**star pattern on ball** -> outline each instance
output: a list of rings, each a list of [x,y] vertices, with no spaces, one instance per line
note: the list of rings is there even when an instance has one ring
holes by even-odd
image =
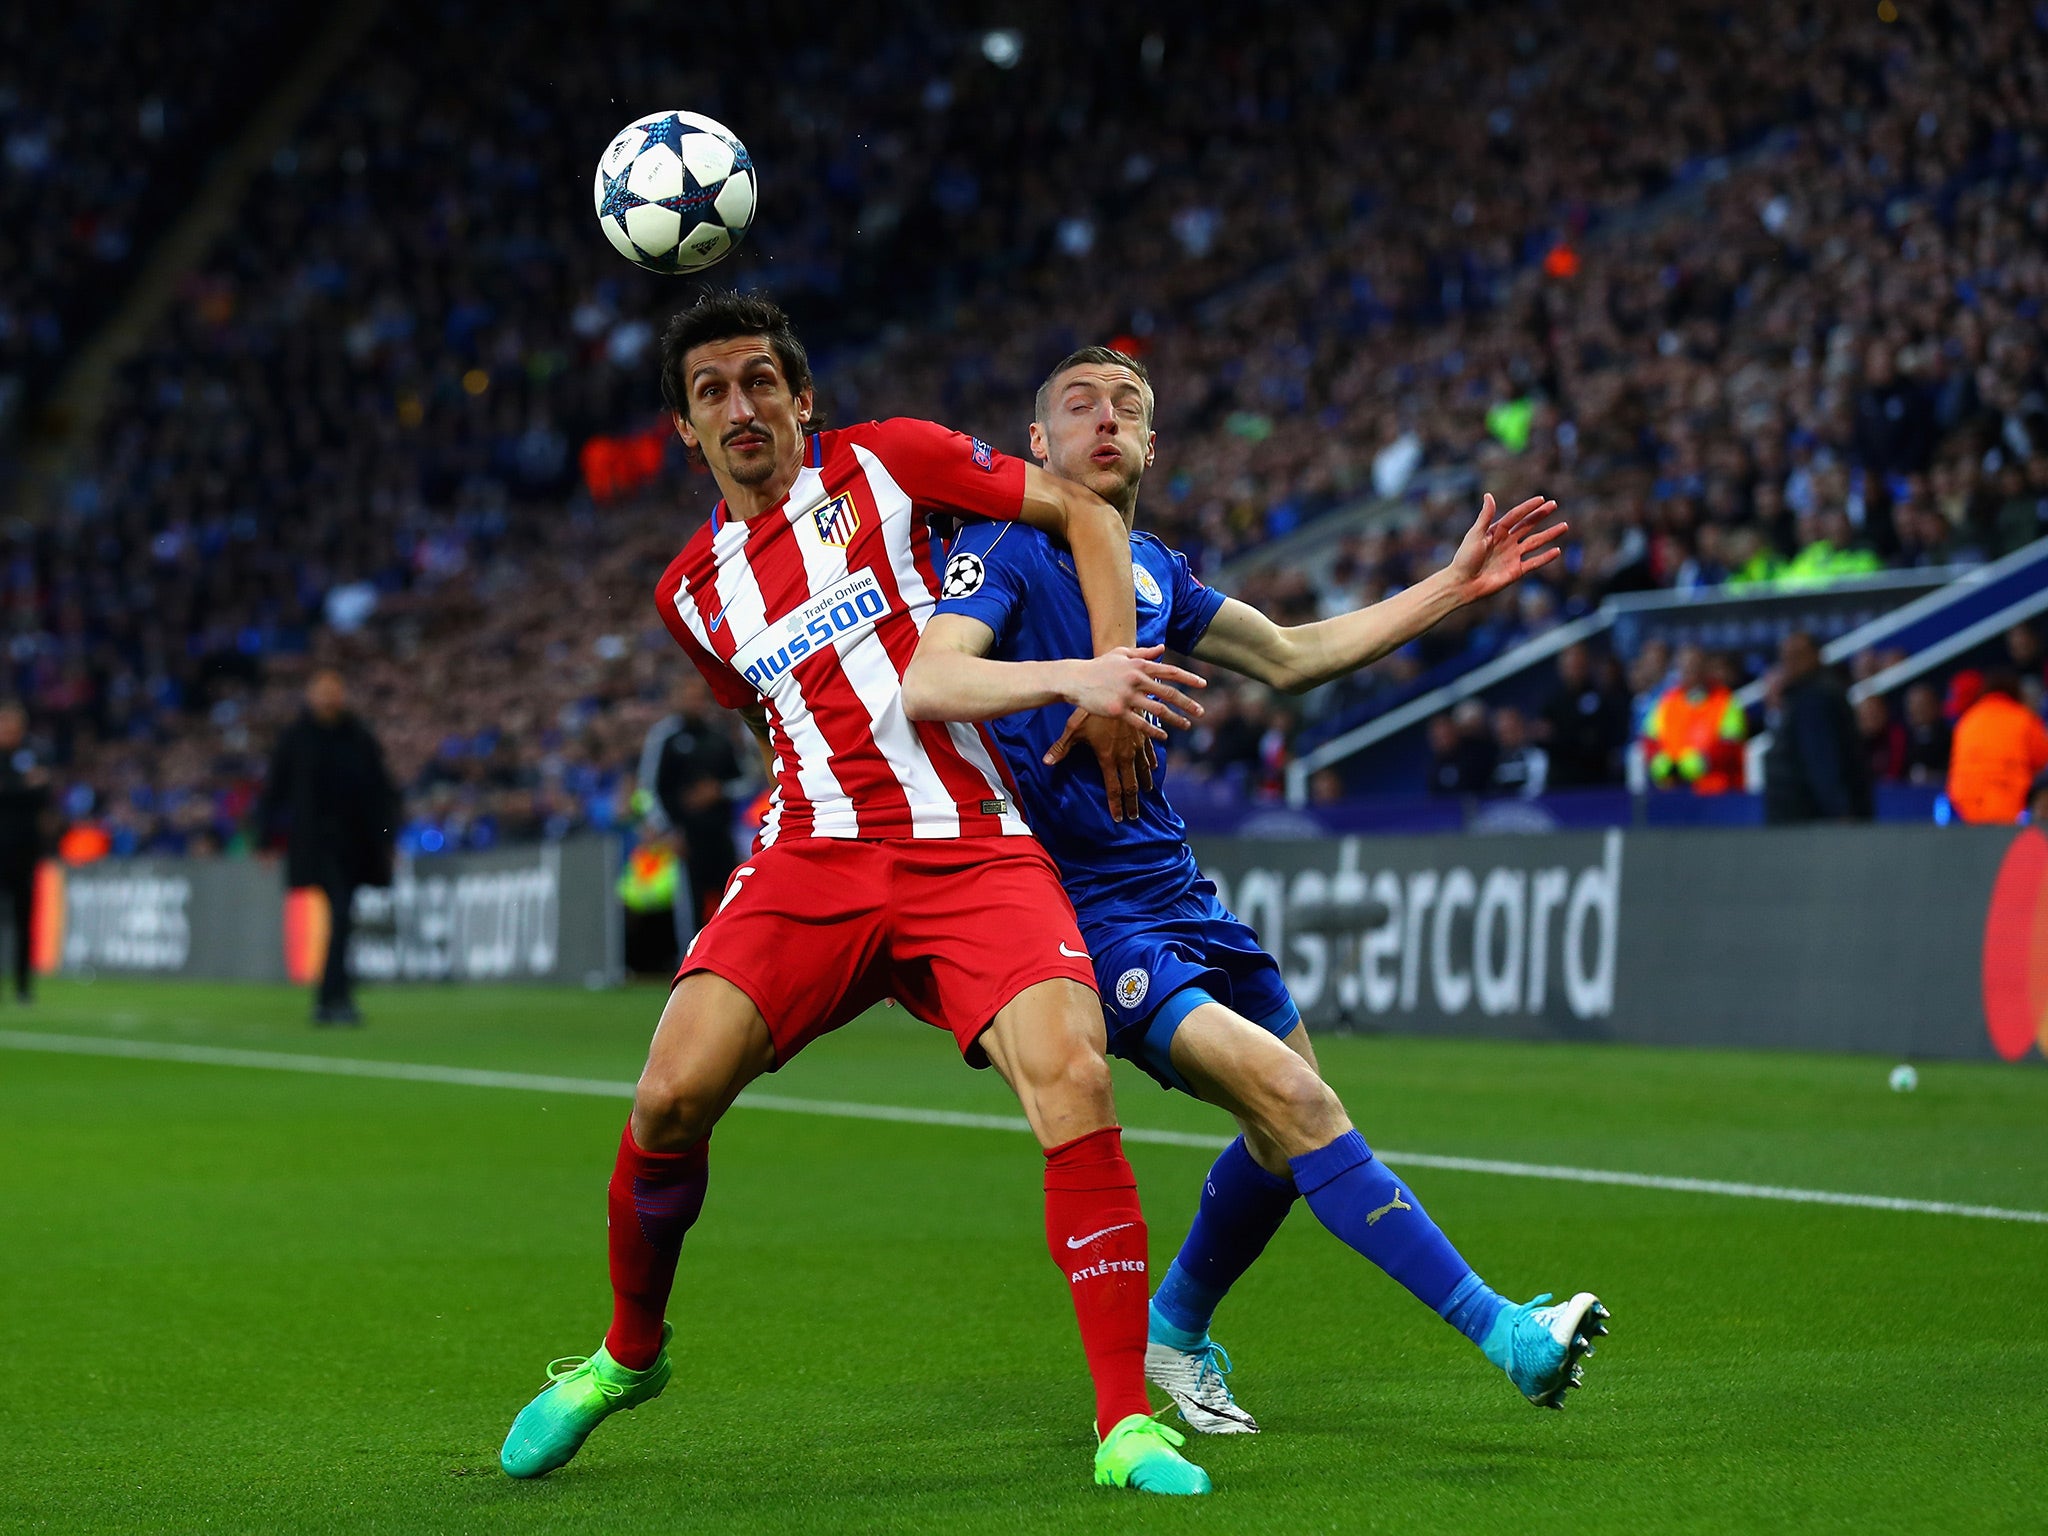
[[[685,130],[677,116],[671,113],[641,127],[645,137],[638,153],[643,153],[656,146],[664,146],[680,154],[680,144]]]
[[[599,213],[601,218],[618,218],[623,225],[624,215],[633,208],[643,206],[645,201],[632,192],[628,184],[633,162],[629,160],[624,170],[615,177],[601,171],[604,181],[604,194]]]

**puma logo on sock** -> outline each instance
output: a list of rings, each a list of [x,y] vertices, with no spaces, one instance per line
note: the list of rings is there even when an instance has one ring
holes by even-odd
[[[1398,1209],[1412,1211],[1413,1206],[1401,1198],[1401,1191],[1397,1188],[1394,1199],[1382,1206],[1368,1213],[1366,1223],[1368,1227],[1376,1224],[1379,1219]]]

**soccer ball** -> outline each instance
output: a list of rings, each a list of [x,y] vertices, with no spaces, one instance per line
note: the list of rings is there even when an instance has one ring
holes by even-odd
[[[753,220],[756,206],[756,176],[749,153],[732,132],[712,119],[690,112],[660,112],[636,120],[614,136],[600,160],[594,184],[594,204],[606,237],[623,256],[652,271],[673,274],[699,270],[715,264],[741,242]]]

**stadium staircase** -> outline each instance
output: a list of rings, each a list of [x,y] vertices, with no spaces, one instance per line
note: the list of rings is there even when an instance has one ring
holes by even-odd
[[[285,74],[237,137],[222,150],[199,191],[151,251],[134,282],[105,323],[82,344],[53,391],[48,412],[51,429],[26,456],[10,510],[15,516],[38,520],[82,455],[91,451],[116,371],[143,346],[177,296],[179,283],[227,229],[252,179],[286,140],[350,57],[384,8],[387,0],[336,0],[293,69]]]

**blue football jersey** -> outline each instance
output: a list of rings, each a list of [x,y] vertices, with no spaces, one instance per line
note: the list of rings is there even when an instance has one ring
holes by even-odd
[[[1002,751],[1028,823],[1055,860],[1083,926],[1140,902],[1155,902],[1179,896],[1199,878],[1182,822],[1164,796],[1164,754],[1136,821],[1114,821],[1096,757],[1084,745],[1050,768],[1041,759],[1063,731],[1072,707],[1056,704],[993,720],[988,727]],[[1036,529],[1022,523],[972,522],[963,529],[950,547],[937,612],[961,614],[985,622],[996,636],[990,655],[1004,661],[1083,659],[1094,654],[1089,618],[1070,553]],[[1148,533],[1131,534],[1138,644],[1190,655],[1225,599],[1195,578],[1184,557]]]

